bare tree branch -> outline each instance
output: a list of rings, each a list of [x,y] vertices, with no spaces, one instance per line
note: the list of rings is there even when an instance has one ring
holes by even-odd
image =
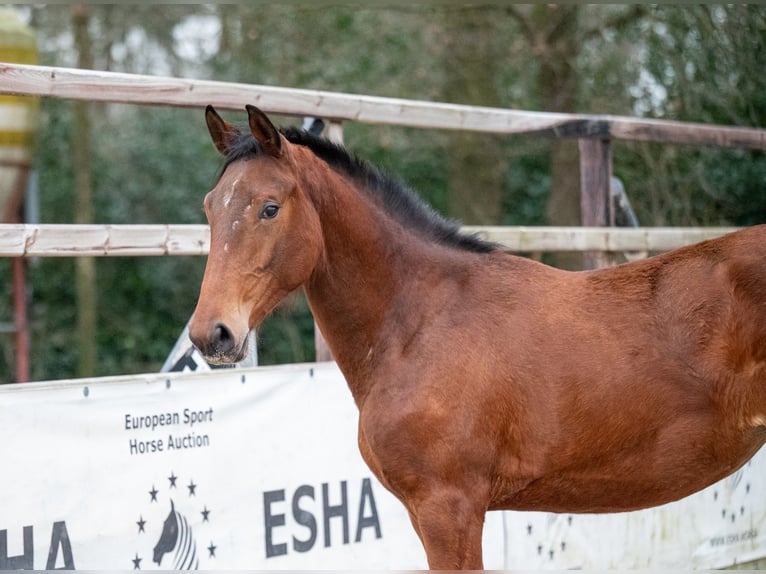
[[[595,26],[586,31],[582,37],[582,41],[585,42],[601,34],[604,30],[611,29],[619,31],[636,20],[647,15],[649,11],[646,5],[633,5],[630,9],[618,14]]]
[[[546,43],[555,43],[557,37],[565,34],[564,29],[571,24],[571,19],[576,16],[579,9],[578,5],[571,6],[566,5],[562,6],[558,6],[553,10],[549,9],[547,13],[550,16],[556,16],[556,18],[551,18],[547,25]]]
[[[515,5],[506,6],[506,11],[519,25],[523,34],[530,45],[535,46],[536,37],[535,33],[530,23],[529,18],[522,13]]]

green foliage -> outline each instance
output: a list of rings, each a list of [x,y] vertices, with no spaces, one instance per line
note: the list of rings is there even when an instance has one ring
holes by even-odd
[[[502,225],[545,225],[546,204],[550,182],[548,159],[544,151],[544,144],[540,142],[530,142],[525,139],[516,137],[512,140],[515,144],[508,154],[510,158],[509,167],[506,174],[505,189],[503,200],[503,214]]]
[[[313,361],[315,356],[314,345],[314,322],[306,300],[302,293],[296,292],[288,297],[271,316],[267,317],[258,330],[258,363],[265,365]]]
[[[727,5],[681,6],[661,5],[655,7],[643,26],[647,35],[643,82],[636,89],[636,106],[655,116],[686,121],[760,127],[766,127],[766,77],[763,73],[763,54],[766,49],[766,8],[754,5]],[[622,176],[641,221],[648,225],[748,225],[766,220],[766,191],[764,187],[766,168],[766,154],[757,151],[634,143],[617,145],[615,151],[615,172]]]
[[[14,309],[11,303],[13,295],[12,288],[12,260],[0,257],[0,278],[4,279],[0,283],[0,300],[9,302],[9,304],[0,304],[0,384],[10,382],[15,379],[15,361],[14,357],[15,349],[15,340],[13,332],[14,318]]]
[[[201,199],[214,181],[219,159],[210,142],[200,113],[187,110],[110,105],[107,109],[94,105],[92,111],[99,129],[94,133],[93,174],[95,218],[98,223],[204,223]],[[159,368],[193,311],[204,267],[204,257],[115,257],[96,259],[99,325],[96,334],[100,375],[151,371]],[[74,259],[41,258],[30,266],[28,277],[32,290],[30,317],[33,327],[32,350],[32,375],[34,379],[73,377],[76,361],[72,332],[76,323],[74,296]],[[43,102],[44,128],[40,134],[37,166],[40,178],[42,223],[67,223],[73,220],[71,163],[66,147],[72,129],[70,102],[47,98]]]
[[[97,221],[113,223],[203,223],[202,198],[214,181],[219,159],[207,135],[200,112],[167,108],[126,107],[111,110],[112,115],[104,120],[105,128],[94,134],[101,161],[95,177]],[[110,351],[100,355],[104,374],[157,370],[164,360],[194,308],[204,267],[204,258],[196,257],[102,258],[97,263],[99,290],[98,311],[103,328],[98,333],[99,348]]]

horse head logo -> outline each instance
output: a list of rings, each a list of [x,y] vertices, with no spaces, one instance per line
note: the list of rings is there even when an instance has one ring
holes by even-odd
[[[171,510],[164,522],[163,529],[159,539],[153,550],[153,561],[160,567],[163,558],[167,553],[175,551],[173,556],[172,569],[177,570],[195,570],[199,568],[199,561],[196,551],[196,543],[186,517],[175,510],[174,503],[171,499]]]

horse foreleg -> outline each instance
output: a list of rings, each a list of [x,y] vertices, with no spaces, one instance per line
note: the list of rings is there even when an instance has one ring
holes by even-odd
[[[486,508],[477,504],[462,492],[449,489],[441,489],[409,506],[409,512],[412,523],[424,547],[430,568],[436,570],[445,570],[464,569],[479,570],[483,569],[482,549],[482,538],[484,519]]]

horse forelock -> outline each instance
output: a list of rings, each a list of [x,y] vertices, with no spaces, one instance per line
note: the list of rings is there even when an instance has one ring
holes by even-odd
[[[229,165],[240,160],[253,158],[262,154],[260,146],[255,138],[246,130],[240,130],[239,134],[233,142],[229,145],[222,165],[219,171],[217,179],[221,177]]]

